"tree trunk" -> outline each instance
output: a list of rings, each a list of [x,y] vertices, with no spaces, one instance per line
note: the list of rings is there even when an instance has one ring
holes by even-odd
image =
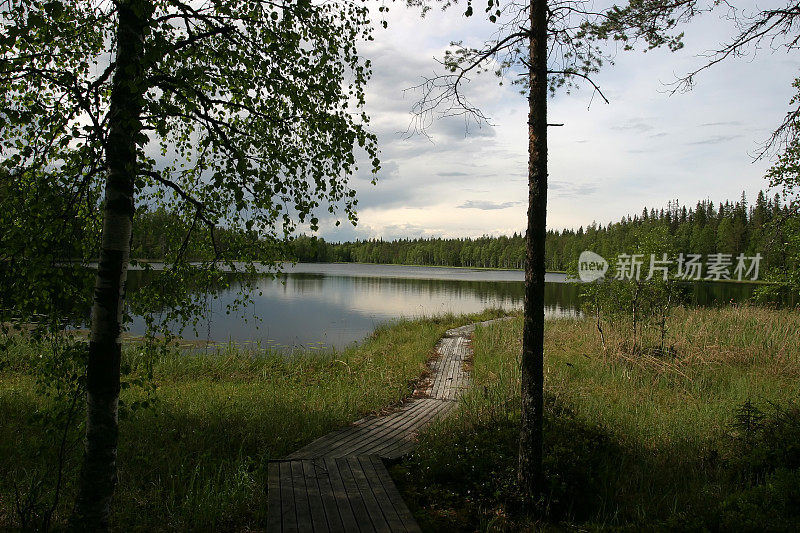
[[[105,148],[107,171],[101,248],[94,292],[87,372],[87,417],[84,455],[73,519],[73,528],[88,531],[107,531],[109,524],[110,504],[116,482],[116,459],[118,436],[118,405],[120,386],[121,328],[126,277],[130,251],[134,208],[134,183],[137,173],[137,137],[141,131],[140,117],[142,110],[143,92],[142,55],[147,16],[151,9],[147,0],[128,0],[118,4],[117,55],[110,102],[109,131]]]
[[[528,505],[533,504],[541,490],[542,471],[544,302],[545,252],[547,187],[547,33],[546,20],[547,0],[531,0],[530,18],[531,30],[529,54],[529,198],[526,244],[524,319],[521,371],[521,426],[519,460],[519,485]]]

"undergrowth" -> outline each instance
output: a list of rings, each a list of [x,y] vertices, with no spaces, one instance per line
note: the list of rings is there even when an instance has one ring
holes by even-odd
[[[637,357],[609,342],[604,351],[591,319],[566,319],[547,321],[545,341],[544,479],[541,496],[532,514],[523,514],[516,487],[519,428],[519,364],[522,319],[492,324],[475,332],[472,389],[463,399],[457,414],[433,426],[423,437],[415,454],[391,471],[425,530],[442,531],[570,529],[756,531],[791,531],[800,528],[800,384],[796,378],[800,369],[800,313],[751,307],[711,309],[678,309],[670,319],[675,353],[660,357],[641,355]]]

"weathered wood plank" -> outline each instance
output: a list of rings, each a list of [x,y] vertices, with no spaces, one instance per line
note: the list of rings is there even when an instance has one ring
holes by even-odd
[[[334,458],[325,458],[320,461],[322,461],[328,476],[333,494],[334,504],[341,519],[342,526],[344,531],[349,532],[359,531],[360,529],[357,521],[343,481],[337,465]]]
[[[378,531],[421,531],[391,479],[381,457],[396,459],[408,453],[416,446],[416,435],[421,428],[454,408],[457,400],[471,381],[465,365],[472,349],[467,337],[474,329],[474,325],[449,330],[436,346],[439,357],[431,363],[431,379],[426,392],[431,397],[412,400],[395,412],[385,416],[367,416],[349,426],[327,434],[291,454],[286,461],[271,463],[268,468],[268,531],[295,532],[359,531],[363,533]]]
[[[390,532],[392,531],[374,494],[371,489],[358,457],[347,457],[339,460],[341,469],[349,467],[355,485],[360,494],[376,532]]]
[[[342,450],[347,453],[352,453],[356,452],[365,455],[369,455],[390,443],[399,441],[404,442],[413,441],[420,428],[430,422],[432,419],[441,408],[442,401],[425,399],[420,401],[420,407],[414,411],[413,415],[399,421],[400,423],[394,425],[381,434],[375,435],[357,448]]]
[[[324,508],[317,475],[316,468],[312,460],[307,459],[300,461],[302,468],[312,523],[312,527],[314,531],[330,531],[330,529]]]
[[[303,471],[303,466],[301,461],[289,461],[293,490],[292,492],[294,500],[297,526],[300,532],[304,532],[313,531],[311,512]]]
[[[309,457],[314,455],[342,456],[355,453],[369,455],[374,446],[382,446],[381,440],[408,440],[413,438],[413,434],[417,432],[419,428],[430,420],[431,411],[438,411],[438,401],[427,399],[421,399],[410,403],[403,411],[387,416],[384,423],[367,428],[362,428],[358,426],[351,426],[347,432],[337,433],[336,438],[330,441],[323,439],[308,446],[291,455],[292,459]]]
[[[373,444],[370,449],[370,455],[376,455],[386,458],[397,458],[396,454],[397,450],[407,450],[416,444],[416,432],[411,436],[400,439],[384,439]],[[448,404],[453,402],[438,401],[432,406],[433,408],[426,411],[419,420],[418,426],[428,424],[442,413],[449,409]]]
[[[281,521],[282,519],[281,506],[280,477],[280,463],[271,461],[268,465],[267,505],[267,530],[272,531],[282,531]]]
[[[378,465],[372,461],[372,456],[361,456],[361,457],[352,458],[357,461],[366,481],[369,490],[372,494],[385,519],[389,531],[404,531],[405,528],[401,519],[387,493],[378,473],[378,469],[385,470],[385,466],[381,463]]]
[[[420,528],[399,492],[381,459],[376,456],[371,456],[371,460],[375,466],[375,469],[378,480],[382,483],[386,496],[400,519],[404,530],[411,533],[421,533]]]
[[[346,530],[342,522],[341,515],[334,493],[331,476],[323,459],[310,459],[319,492],[320,499],[327,524],[327,531],[336,532],[342,532]]]
[[[288,533],[294,533],[298,532],[298,528],[295,505],[294,489],[292,479],[291,464],[288,462],[279,462],[281,514],[280,531]]]
[[[366,506],[360,491],[357,486],[351,470],[347,462],[347,458],[331,459],[331,460],[338,470],[345,492],[347,501],[350,505],[357,525],[359,530],[363,532],[375,531],[375,527]]]

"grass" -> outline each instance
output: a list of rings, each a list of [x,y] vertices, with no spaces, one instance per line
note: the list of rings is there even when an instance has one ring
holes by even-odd
[[[625,351],[626,329],[607,326],[605,350],[591,319],[559,319],[546,322],[545,485],[535,513],[525,514],[515,488],[519,408],[519,359],[522,322],[520,317],[479,328],[474,337],[473,386],[454,415],[435,425],[423,436],[418,451],[391,471],[424,529],[431,531],[517,530],[798,530],[800,520],[800,311],[741,306],[709,309],[677,309],[668,322],[668,350],[644,350],[634,357]],[[318,353],[288,359],[231,347],[212,355],[190,355],[169,351],[152,360],[157,401],[148,408],[131,409],[148,396],[136,385],[123,390],[118,486],[113,506],[113,527],[127,531],[202,530],[243,531],[264,529],[267,461],[284,455],[339,426],[402,400],[410,394],[437,339],[447,328],[496,316],[497,311],[466,317],[448,316],[402,322],[380,328],[361,345],[338,353]],[[54,472],[42,473],[51,464],[60,433],[46,431],[40,417],[58,407],[54,399],[40,394],[36,382],[43,350],[27,343],[0,354],[0,530],[18,526],[15,484],[24,498],[37,479],[45,479],[41,496],[51,495]],[[66,484],[55,518],[56,528],[64,525],[73,496],[79,449],[68,460]],[[133,346],[123,356],[129,378],[141,375],[149,358]],[[659,332],[645,332],[644,341],[654,343]],[[71,372],[64,364],[55,366],[56,373]]]
[[[608,348],[604,352],[592,320],[562,319],[547,322],[545,342],[545,493],[534,514],[523,514],[515,486],[519,409],[519,361],[522,320],[500,322],[477,330],[474,341],[474,386],[455,415],[429,429],[415,455],[392,471],[424,529],[432,531],[517,530],[560,529],[796,530],[800,525],[800,409],[800,312],[744,306],[712,309],[679,309],[669,320],[670,357],[632,356],[621,350],[623,336],[607,331]]]
[[[112,527],[127,531],[202,530],[227,531],[258,530],[265,526],[266,501],[264,493],[268,460],[280,457],[324,434],[362,416],[398,402],[410,394],[436,342],[446,329],[498,315],[491,311],[476,316],[445,316],[402,322],[380,327],[361,345],[336,353],[319,353],[283,358],[274,354],[253,353],[232,347],[213,355],[188,355],[170,350],[153,361],[156,401],[147,408],[131,409],[133,405],[148,398],[141,387],[123,389],[118,460],[119,480],[113,503]],[[41,494],[48,498],[55,483],[53,472],[43,473],[52,464],[61,433],[46,432],[39,416],[53,409],[53,400],[37,393],[36,370],[41,349],[26,343],[0,355],[0,529],[18,527],[15,486],[24,498],[36,480],[45,479]],[[77,445],[67,461],[65,485],[53,522],[63,528],[73,498],[80,451]],[[133,346],[125,351],[122,365],[135,377],[144,366],[144,355]]]

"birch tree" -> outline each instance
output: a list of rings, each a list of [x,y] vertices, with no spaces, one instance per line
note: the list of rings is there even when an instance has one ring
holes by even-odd
[[[73,525],[86,530],[107,530],[116,474],[121,344],[125,290],[134,213],[137,205],[161,205],[180,214],[189,229],[185,239],[202,232],[214,253],[201,269],[235,268],[239,259],[271,261],[272,257],[248,255],[244,249],[220,248],[214,233],[220,227],[252,232],[278,247],[301,225],[316,231],[321,210],[355,222],[356,193],[348,186],[348,177],[357,170],[357,153],[361,149],[374,173],[379,168],[376,138],[367,130],[368,118],[364,112],[364,90],[371,65],[357,55],[358,42],[372,38],[368,10],[363,1],[259,0],[78,0],[5,0],[0,5],[0,158],[10,180],[23,180],[35,175],[45,190],[60,187],[70,198],[69,205],[84,205],[86,218],[102,222],[91,314],[91,338],[88,346],[85,449]],[[3,272],[32,269],[38,257],[14,239],[2,241]],[[94,197],[102,189],[102,202]]]

